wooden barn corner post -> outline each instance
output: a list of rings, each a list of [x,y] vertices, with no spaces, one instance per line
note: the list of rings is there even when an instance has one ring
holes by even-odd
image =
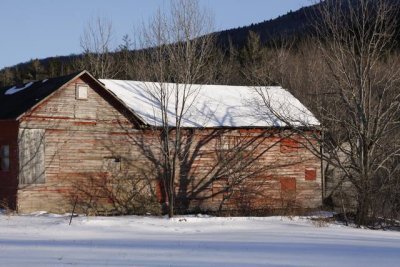
[[[206,65],[214,48],[214,36],[205,34],[211,33],[212,20],[206,12],[200,8],[198,1],[192,0],[188,1],[180,0],[171,1],[171,11],[167,14],[159,11],[152,21],[143,29],[141,39],[142,47],[154,47],[150,53],[144,52],[143,57],[146,64],[140,75],[142,80],[155,80],[151,86],[147,86],[146,92],[159,108],[161,120],[156,122],[157,126],[154,133],[158,134],[160,153],[162,157],[162,166],[163,172],[162,181],[165,192],[169,217],[173,217],[175,208],[175,185],[179,177],[179,171],[180,161],[183,157],[182,152],[182,138],[184,119],[188,110],[194,103],[201,87],[194,83],[204,84],[212,78],[213,70]]]

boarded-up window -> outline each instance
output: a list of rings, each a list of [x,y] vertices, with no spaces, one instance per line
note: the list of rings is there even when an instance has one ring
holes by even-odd
[[[282,177],[281,179],[280,177],[281,191],[281,197],[283,202],[282,203],[283,207],[289,208],[290,207],[295,204],[296,198],[296,179],[292,177]]]
[[[311,181],[316,180],[316,169],[310,168],[306,168],[305,171],[305,180],[307,180]]]
[[[10,167],[10,146],[8,145],[0,145],[0,171],[9,171]]]
[[[45,152],[45,131],[41,129],[21,129],[19,133],[19,153],[20,163],[19,180],[20,184],[40,184],[45,183],[45,160],[44,156]]]
[[[282,177],[284,178],[280,178],[281,187],[281,191],[283,192],[287,192],[294,193],[296,190],[296,180],[295,178],[287,177]]]

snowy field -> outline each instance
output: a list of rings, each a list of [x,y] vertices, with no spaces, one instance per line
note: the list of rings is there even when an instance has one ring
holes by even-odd
[[[296,218],[292,219],[279,217],[250,218],[180,217],[169,220],[165,218],[128,216],[124,217],[80,217],[74,218],[71,226],[68,225],[69,218],[65,216],[45,215],[8,216],[3,214],[0,218],[0,266],[381,266],[400,266],[400,232],[376,231],[333,225],[317,228],[308,218]]]

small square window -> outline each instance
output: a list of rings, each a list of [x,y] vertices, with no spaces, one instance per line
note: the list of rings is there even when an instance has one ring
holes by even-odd
[[[305,171],[305,180],[312,181],[316,180],[316,169],[310,168],[306,168]]]
[[[84,100],[88,99],[88,87],[84,85],[77,85],[76,88],[76,99],[80,100]]]
[[[10,149],[9,145],[1,145],[0,148],[0,171],[9,171],[10,167]]]

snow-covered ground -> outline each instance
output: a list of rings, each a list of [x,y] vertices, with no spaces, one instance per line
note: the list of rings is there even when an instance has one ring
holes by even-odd
[[[78,217],[73,219],[71,227],[68,223],[68,216],[44,215],[9,216],[2,214],[0,218],[0,266],[182,266],[381,266],[400,266],[400,232],[358,229],[336,225],[330,225],[326,227],[316,227],[309,219],[303,218],[292,219],[279,217],[251,218],[180,217],[170,220],[165,218],[132,216],[120,217]]]

